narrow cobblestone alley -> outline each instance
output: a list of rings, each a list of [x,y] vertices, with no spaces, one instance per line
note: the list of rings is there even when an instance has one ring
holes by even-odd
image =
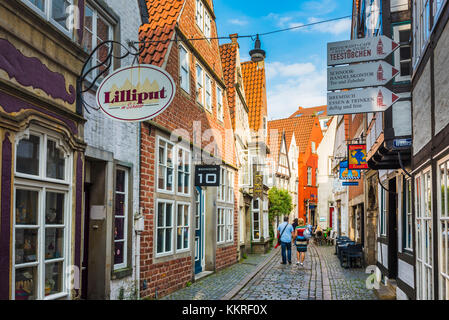
[[[292,265],[280,265],[280,249],[267,255],[252,255],[244,261],[201,280],[166,297],[163,299],[186,300],[213,299],[256,300],[373,300],[377,299],[373,292],[365,288],[365,281],[367,276],[362,268],[352,268],[348,269],[342,268],[332,246],[316,246],[311,244],[303,267],[296,265],[296,255],[293,249]]]

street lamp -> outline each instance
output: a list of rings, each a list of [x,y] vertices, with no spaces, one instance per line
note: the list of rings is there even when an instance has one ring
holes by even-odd
[[[255,47],[254,49],[249,52],[252,61],[255,62],[259,62],[264,60],[266,55],[266,52],[262,49],[261,48],[261,44],[258,33],[256,36]]]

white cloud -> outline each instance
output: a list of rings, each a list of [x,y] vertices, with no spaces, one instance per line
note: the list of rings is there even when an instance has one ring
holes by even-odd
[[[248,24],[248,20],[244,19],[240,19],[234,18],[236,19],[232,19],[228,20],[229,23],[234,25],[243,26],[247,25]]]
[[[298,106],[311,107],[326,104],[327,80],[326,69],[319,70],[311,63],[285,64],[281,62],[275,62],[267,65],[267,94],[269,119],[276,119],[288,117],[296,111]]]
[[[338,35],[344,33],[350,33],[351,24],[351,20],[350,18],[346,18],[344,19],[338,20],[325,23],[318,24],[310,27],[312,30],[324,33],[330,33],[336,35]],[[322,19],[311,17],[308,22],[311,23],[322,21]]]
[[[281,62],[275,62],[271,63],[267,63],[266,65],[267,79],[271,79],[276,77],[297,78],[310,73],[314,72],[316,68],[312,63],[303,63],[285,64]]]

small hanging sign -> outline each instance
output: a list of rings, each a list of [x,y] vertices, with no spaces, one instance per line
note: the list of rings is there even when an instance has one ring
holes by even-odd
[[[97,91],[96,100],[98,107],[110,118],[114,120],[128,122],[137,122],[151,119],[162,113],[171,103],[175,95],[176,88],[175,83],[170,74],[163,69],[153,65],[143,65],[127,66],[116,70],[104,78]]]

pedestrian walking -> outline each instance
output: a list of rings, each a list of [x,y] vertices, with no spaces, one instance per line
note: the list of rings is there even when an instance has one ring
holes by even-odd
[[[291,241],[292,237],[294,234],[294,230],[291,224],[288,223],[288,216],[284,216],[284,222],[279,225],[277,231],[278,239],[280,239],[281,244],[282,260],[281,264],[286,264],[287,260],[290,265],[291,263],[291,245],[292,245]]]
[[[293,224],[292,223],[293,230],[296,230],[296,228],[298,225],[298,218],[295,218]]]
[[[297,251],[297,266],[299,263],[302,267],[304,262],[305,259],[305,255],[307,251],[308,239],[307,240],[303,232],[309,228],[304,224],[304,219],[300,218],[299,220],[298,218],[298,226],[296,227],[295,234],[295,244]]]

